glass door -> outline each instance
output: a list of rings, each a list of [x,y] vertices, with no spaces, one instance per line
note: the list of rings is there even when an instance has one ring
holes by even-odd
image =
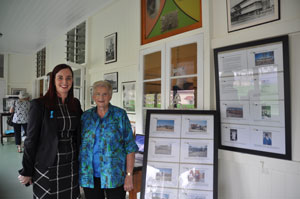
[[[139,99],[141,99],[142,108],[140,114],[142,117],[142,121],[136,123],[144,125],[145,115],[147,109],[158,109],[165,108],[165,95],[163,94],[165,90],[165,84],[163,78],[165,75],[164,65],[165,63],[165,49],[164,45],[159,46],[147,49],[141,51],[140,56],[140,82],[142,82],[141,88],[143,96]],[[138,126],[137,125],[137,129],[145,129]]]
[[[192,37],[187,38],[166,43],[166,83],[166,89],[168,94],[166,96],[166,103],[167,107],[171,109],[175,108],[182,109],[203,109],[203,34],[199,34]]]

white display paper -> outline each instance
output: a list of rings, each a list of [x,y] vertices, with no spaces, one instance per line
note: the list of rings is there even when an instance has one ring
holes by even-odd
[[[209,139],[213,139],[214,131],[214,120],[213,116],[199,115],[183,115],[182,118],[182,124],[181,137],[184,138],[188,138]]]
[[[181,164],[180,167],[179,188],[186,189],[191,189],[208,190],[212,191],[213,189],[213,165],[201,165],[185,164]]]
[[[149,138],[148,158],[149,161],[162,161],[173,162],[178,162],[179,160],[180,140],[178,139],[155,138]]]
[[[214,147],[213,140],[206,140],[186,139],[181,139],[181,141],[180,162],[191,163],[213,163],[213,151]]]
[[[178,188],[178,180],[179,164],[172,163],[154,162],[148,162],[147,166],[146,183],[146,188],[151,187],[161,187]]]
[[[181,116],[179,115],[166,115],[152,114],[150,120],[151,120],[150,125],[150,132],[149,137],[165,137],[178,138],[180,137],[181,125]]]

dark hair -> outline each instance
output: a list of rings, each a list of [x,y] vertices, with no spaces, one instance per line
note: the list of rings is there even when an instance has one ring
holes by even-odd
[[[43,96],[41,98],[42,101],[44,101],[46,107],[49,108],[55,108],[57,104],[57,94],[55,84],[55,77],[58,72],[64,69],[69,69],[71,72],[73,78],[73,71],[71,67],[69,65],[65,64],[60,64],[56,66],[55,66],[51,73],[50,74],[50,78],[49,87],[47,93]],[[69,108],[73,111],[77,111],[76,108],[77,108],[76,104],[76,100],[74,99],[73,86],[73,82],[72,85],[68,93],[67,100],[67,104]]]

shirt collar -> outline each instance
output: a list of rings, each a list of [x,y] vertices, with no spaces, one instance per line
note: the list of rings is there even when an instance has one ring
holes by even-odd
[[[92,113],[93,116],[92,116],[95,122],[96,121],[98,120],[96,119],[101,119],[97,113],[97,107],[94,107],[92,111],[93,115]],[[108,110],[105,115],[102,119],[106,118],[112,111],[112,106],[109,102],[108,109]]]

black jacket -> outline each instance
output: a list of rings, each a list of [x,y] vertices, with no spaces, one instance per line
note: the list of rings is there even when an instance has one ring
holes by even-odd
[[[58,132],[57,125],[56,114],[55,110],[51,110],[47,109],[41,99],[35,99],[31,101],[29,113],[29,119],[27,127],[27,136],[24,143],[24,152],[23,159],[22,163],[23,167],[19,172],[22,176],[32,176],[35,166],[46,169],[54,163],[57,152],[58,146],[58,138],[57,136]],[[79,111],[76,114],[78,115],[76,123],[77,121],[80,125],[80,119],[82,112],[79,100],[76,99],[76,107]],[[76,139],[78,149],[79,151],[80,141],[80,128],[78,128],[77,137],[77,141]]]

